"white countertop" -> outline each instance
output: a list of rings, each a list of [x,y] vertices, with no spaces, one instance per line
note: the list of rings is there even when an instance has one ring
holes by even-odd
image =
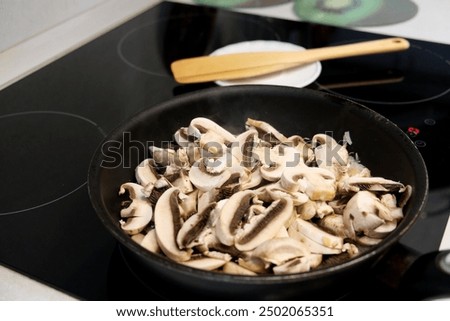
[[[51,29],[0,53],[0,90],[19,80],[60,57],[90,41],[157,4],[162,1],[154,0],[135,0],[131,1],[109,0]],[[450,18],[450,1],[436,0],[413,0],[420,8],[418,14],[410,20],[399,24],[386,26],[357,28],[357,30],[382,34],[390,36],[399,36],[414,39],[450,44]],[[0,265],[0,300],[77,300],[72,297],[40,283]],[[294,20],[298,20],[292,10],[292,2],[284,5],[259,9],[239,9],[243,12],[263,14],[268,16]],[[450,223],[447,227],[440,249],[450,249]],[[189,0],[178,0],[173,2],[193,3]]]

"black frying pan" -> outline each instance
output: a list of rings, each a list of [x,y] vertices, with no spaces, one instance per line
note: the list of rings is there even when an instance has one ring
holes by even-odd
[[[313,90],[274,86],[234,86],[230,87],[217,87],[179,96],[169,101],[142,111],[114,130],[100,146],[93,157],[88,177],[88,187],[93,206],[104,226],[118,241],[125,255],[146,275],[148,281],[157,280],[164,284],[163,289],[169,289],[176,299],[248,299],[252,300],[307,299],[334,299],[346,291],[361,278],[393,247],[412,225],[424,207],[428,191],[428,178],[425,164],[419,152],[404,132],[383,116],[359,104],[337,96]],[[188,125],[191,119],[199,116],[208,117],[233,133],[242,133],[247,117],[267,121],[287,136],[295,134],[310,137],[317,133],[330,132],[338,142],[348,130],[354,143],[349,147],[350,151],[357,151],[362,163],[372,170],[372,176],[381,176],[414,186],[412,196],[405,209],[405,216],[397,228],[379,244],[356,258],[334,266],[296,275],[248,277],[222,274],[193,269],[173,262],[167,258],[150,253],[129,238],[119,227],[120,199],[118,195],[119,186],[126,181],[134,181],[134,169],[142,159],[149,157],[147,147],[152,144],[159,146],[172,138],[172,134],[179,128]],[[172,293],[177,288],[177,296]]]

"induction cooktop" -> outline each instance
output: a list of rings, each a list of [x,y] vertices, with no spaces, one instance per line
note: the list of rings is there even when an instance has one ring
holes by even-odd
[[[0,167],[2,182],[0,197],[0,263],[82,300],[153,300],[177,298],[176,289],[162,292],[150,283],[101,224],[90,203],[86,185],[89,163],[96,148],[110,131],[137,112],[177,96],[217,85],[213,83],[182,85],[175,82],[170,71],[170,63],[176,59],[206,54],[232,43],[253,40],[274,40],[288,42],[308,48],[320,47],[381,38],[382,36],[319,23],[292,21],[246,14],[219,8],[163,2],[8,87],[0,92],[0,127],[2,132]],[[430,180],[430,194],[426,209],[413,227],[401,240],[401,244],[420,256],[438,250],[450,212],[450,169],[443,155],[449,152],[450,144],[448,139],[450,92],[450,45],[409,39],[411,46],[409,51],[381,55],[349,58],[323,62],[321,76],[309,88],[341,95],[370,107],[390,119],[406,132],[422,154],[428,168]],[[402,294],[379,280],[375,273],[367,277],[376,291],[351,293],[340,299],[403,299]]]

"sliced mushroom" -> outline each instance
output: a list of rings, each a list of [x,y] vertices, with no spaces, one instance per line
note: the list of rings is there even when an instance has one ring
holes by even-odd
[[[302,243],[292,238],[288,237],[281,238],[277,238],[269,239],[265,241],[256,247],[252,252],[252,256],[257,257],[261,259],[266,262],[271,263],[276,265],[280,265],[294,258],[299,257],[305,256],[310,254],[310,252],[306,246]]]
[[[296,218],[289,227],[288,230],[290,236],[300,241],[304,240],[299,236],[303,236],[308,239],[318,244],[330,249],[337,250],[342,250],[343,244],[343,238],[329,233],[321,229],[314,223],[298,218]],[[311,250],[311,252],[318,253],[322,252],[316,252]]]
[[[257,144],[257,139],[258,132],[254,129],[250,129],[237,136],[235,141],[229,146],[231,153],[236,159],[240,167],[246,168],[252,170],[260,161],[258,155],[254,151],[254,149]]]
[[[122,218],[127,220],[121,220],[120,223],[121,227],[126,233],[131,235],[140,233],[148,224],[151,220],[153,216],[153,209],[150,203],[145,196],[143,192],[143,188],[141,185],[134,183],[125,183],[121,185],[119,192],[120,195],[125,194],[127,191],[132,202],[127,207],[122,209],[120,213]]]
[[[198,196],[198,191],[197,189],[192,192],[187,194],[183,193],[180,192],[179,196],[180,204],[179,202],[180,208],[180,214],[183,220],[187,220],[190,216],[199,211],[197,206]]]
[[[156,171],[156,165],[153,159],[149,158],[150,159],[145,159],[136,167],[135,171],[135,175],[137,183],[145,187],[146,186],[150,184],[154,184],[157,180],[159,175]]]
[[[289,198],[283,198],[273,202],[266,210],[264,213],[254,217],[254,219],[243,227],[236,235],[235,240],[235,244],[236,248],[242,251],[249,251],[255,248],[263,242],[274,237],[279,232],[280,228],[286,224],[291,218],[293,214],[293,201]]]
[[[266,273],[269,266],[269,264],[268,264],[260,258],[255,256],[252,256],[250,251],[249,253],[251,254],[245,255],[244,255],[238,259],[238,265],[239,265],[246,269],[259,274],[264,273]]]
[[[383,224],[372,230],[368,230],[367,236],[373,238],[377,238],[381,239],[385,237],[397,228],[397,221],[395,220],[393,221],[389,221]]]
[[[263,121],[257,120],[250,118],[248,118],[245,124],[247,129],[253,128],[257,130],[259,138],[273,145],[283,143],[288,141],[288,138],[281,133],[271,125],[268,123]]]
[[[319,266],[322,261],[322,254],[311,254],[303,257],[294,258],[293,260],[288,261],[281,265],[273,267],[273,271],[275,275],[288,274],[301,273],[310,271],[310,270]]]
[[[186,261],[190,259],[192,251],[191,249],[184,250],[180,250],[176,241],[176,237],[182,225],[178,200],[179,189],[172,187],[164,192],[159,199],[155,207],[155,227],[158,244],[165,255],[174,260],[180,262]]]
[[[215,270],[221,267],[228,262],[225,260],[215,258],[203,257],[196,257],[187,261],[179,262],[181,263],[192,268],[193,268],[210,271]]]
[[[341,173],[345,172],[345,168],[348,163],[349,155],[346,147],[340,144],[332,137],[326,134],[317,134],[312,137],[311,145],[312,144],[314,151],[316,162],[319,167],[331,170],[335,175],[337,177],[339,177]]]
[[[343,214],[343,218],[347,233],[348,236],[356,240],[357,233],[363,233],[366,235],[386,222],[379,215],[382,211],[384,217],[389,216],[389,211],[374,194],[368,191],[360,191],[355,194],[348,202]]]
[[[245,191],[241,191],[236,193],[230,197],[221,210],[215,230],[217,238],[224,244],[229,246],[234,245],[235,241],[235,235],[239,227],[245,219],[249,209],[252,204],[252,200],[255,196],[255,191],[247,190]]]
[[[244,275],[253,276],[258,274],[254,272],[233,262],[228,262],[223,265],[223,269],[222,269],[224,273],[239,275]]]
[[[155,253],[159,253],[161,250],[158,244],[157,239],[156,233],[155,229],[152,229],[147,232],[142,240],[141,239],[140,245],[142,246],[151,252]]]
[[[187,220],[183,224],[177,234],[177,239],[176,237],[177,244],[180,249],[191,248],[197,245],[199,241],[198,238],[200,234],[205,228],[210,218],[211,213],[214,209],[216,205],[215,203],[211,203],[210,205],[201,212],[197,213],[193,215]]]
[[[344,215],[336,214],[331,214],[324,217],[320,220],[318,221],[318,225],[325,230],[335,235],[343,238],[347,237],[346,232],[343,216]]]
[[[317,134],[312,137],[311,143],[314,149],[314,152],[316,156],[316,161],[318,166],[329,166],[336,163],[341,165],[345,165],[348,163],[349,155],[346,146],[340,145],[332,136],[325,134]]]
[[[198,117],[193,119],[192,119],[190,123],[190,126],[196,128],[201,134],[202,135],[205,133],[209,132],[213,132],[217,134],[223,141],[226,144],[232,143],[235,139],[235,136],[212,120],[207,118],[202,117]]]
[[[336,184],[335,175],[327,169],[314,167],[300,166],[291,168],[287,168],[281,177],[280,184],[286,189],[290,191],[300,191],[306,193],[312,201],[330,201],[334,199],[336,194]]]
[[[289,168],[295,167],[303,162],[299,153],[295,148],[280,144],[275,146],[269,150],[269,153],[261,160],[262,162],[260,169],[261,176],[265,179],[272,182],[277,181],[281,178],[285,170]]]
[[[351,176],[343,180],[341,184],[341,190],[347,192],[351,191],[352,192],[364,191],[364,190],[376,192],[402,192],[405,190],[405,186],[401,183],[381,177],[371,177]]]
[[[214,188],[218,188],[224,184],[230,177],[231,173],[226,167],[226,160],[222,158],[206,158],[204,157],[197,161],[191,168],[189,174],[189,178],[192,183],[196,187],[201,191],[206,192]]]
[[[190,180],[188,172],[183,168],[177,166],[173,164],[171,164],[171,165],[167,167],[165,172],[164,175],[173,187],[175,187],[179,188],[181,192],[187,194],[193,191],[195,189],[194,188]]]

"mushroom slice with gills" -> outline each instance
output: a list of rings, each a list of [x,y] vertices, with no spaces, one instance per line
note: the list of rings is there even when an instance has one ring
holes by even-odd
[[[151,185],[147,185],[143,192],[145,192],[148,199],[153,206],[156,204],[160,196],[168,189],[172,187],[169,181],[163,176],[162,176],[155,182],[153,186],[151,186],[151,189],[147,188]]]
[[[179,201],[178,196],[180,192],[178,188],[171,187],[162,194],[155,206],[155,215],[154,220],[157,239],[162,252],[168,257],[175,261],[182,262],[190,259],[192,251],[191,249],[184,250],[180,250],[177,244],[176,239],[178,233],[182,225],[182,221],[180,215]]]
[[[402,183],[380,177],[370,177],[353,176],[343,179],[341,185],[341,189],[345,192],[356,192],[365,190],[375,192],[386,192],[384,193],[393,192],[401,192],[405,191],[405,187]]]
[[[302,243],[292,238],[288,237],[282,238],[275,238],[269,239],[265,241],[259,245],[253,250],[251,255],[254,257],[257,257],[268,263],[276,265],[280,265],[287,261],[297,257],[301,257],[306,256],[310,254],[310,252],[306,246]]]
[[[272,182],[277,181],[281,178],[284,171],[288,168],[295,167],[302,163],[302,160],[300,155],[296,149],[292,147],[280,144],[273,147],[268,150],[268,155],[264,155],[261,160],[262,164],[260,167],[260,172],[262,177],[267,180]]]
[[[336,182],[334,173],[327,169],[315,167],[299,166],[292,168],[286,168],[281,177],[280,183],[287,191],[300,191],[306,193],[311,200],[316,201],[330,201],[334,199],[336,195]]]
[[[379,216],[389,217],[389,209],[384,205],[381,202],[372,192],[366,191],[360,191],[355,194],[348,202],[344,210],[343,217],[345,227],[347,232],[347,236],[355,240],[357,234],[363,233],[366,235],[381,225],[385,223],[384,219]]]
[[[159,176],[159,175],[156,171],[156,165],[154,160],[150,158],[146,159],[145,159],[136,167],[135,172],[135,176],[137,183],[145,187],[146,186],[150,184],[154,184],[157,180]]]
[[[332,234],[325,231],[320,228],[315,224],[311,222],[304,220],[300,218],[296,218],[291,224],[288,228],[288,232],[291,237],[305,243],[307,246],[308,244],[310,249],[312,253],[328,254],[332,254],[336,252],[341,251],[343,246],[343,238]],[[332,250],[331,253],[323,253],[318,250],[326,250],[321,248],[323,247],[327,250]],[[310,248],[315,244],[323,246],[321,247],[317,246],[317,248]],[[310,243],[310,241],[314,243]]]
[[[291,198],[285,197],[271,203],[264,213],[253,217],[252,221],[246,224],[236,233],[235,240],[235,244],[236,248],[242,251],[249,251],[255,249],[260,244],[269,239],[273,238],[280,230],[293,216],[293,202]]]
[[[249,209],[253,203],[253,199],[255,196],[255,192],[251,190],[246,190],[244,191],[240,191],[232,195],[226,202],[221,209],[215,229],[216,235],[219,241],[225,245],[232,246],[235,242],[235,235],[239,227],[242,223],[248,213]]]
[[[313,147],[316,162],[318,167],[328,169],[334,173],[337,178],[344,172],[349,159],[349,155],[346,147],[340,144],[332,137],[328,135],[324,134],[317,134],[312,137],[311,143]]]
[[[226,158],[211,158],[203,157],[194,164],[189,172],[189,178],[193,185],[201,191],[206,192],[212,189],[218,188],[222,186],[231,176],[231,172],[227,169]]]
[[[258,137],[262,140],[269,143],[273,146],[278,144],[287,142],[288,138],[268,123],[263,121],[250,118],[247,118],[245,125],[247,129],[255,128],[258,133]]]
[[[223,199],[227,199],[237,192],[241,190],[240,179],[240,174],[235,172],[230,171],[230,176],[228,180],[222,184],[222,186],[218,188],[218,192],[215,199],[219,200]]]
[[[121,227],[127,234],[132,235],[140,233],[149,223],[153,216],[153,209],[150,203],[145,196],[143,192],[143,188],[141,185],[134,183],[125,183],[121,185],[119,192],[120,195],[125,194],[128,190],[129,198],[131,199],[131,203],[125,208],[121,209],[120,213],[121,217],[126,220],[120,220]]]
[[[229,147],[232,155],[237,161],[239,165],[250,170],[259,164],[259,157],[254,151],[257,144],[258,136],[257,138],[258,132],[254,129],[250,129],[237,136],[235,141],[231,143]]]
[[[233,262],[226,262],[223,266],[222,270],[224,273],[238,275],[242,275],[253,276],[257,275],[257,273],[239,265]]]
[[[275,275],[293,274],[298,273],[302,273],[307,272],[319,266],[322,261],[322,254],[310,254],[310,255],[302,257],[295,258],[289,261],[288,261],[281,265],[273,267],[273,271]]]
[[[176,237],[177,244],[180,249],[191,248],[198,245],[200,233],[205,229],[210,218],[211,213],[214,209],[216,205],[215,203],[211,203],[210,205],[201,212],[195,214],[190,217],[183,224],[177,234],[177,239]]]
[[[223,265],[228,262],[225,260],[214,258],[200,256],[198,257],[192,257],[190,260],[181,262],[180,263],[184,265],[189,267],[208,271],[212,271],[217,269],[223,266]]]

